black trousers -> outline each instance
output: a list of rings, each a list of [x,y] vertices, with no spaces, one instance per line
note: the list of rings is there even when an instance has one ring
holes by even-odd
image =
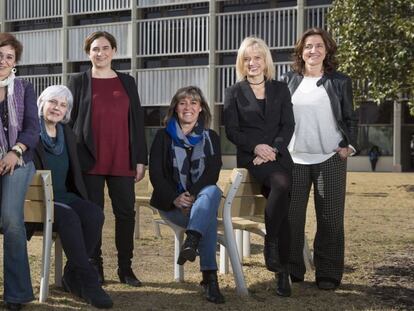
[[[288,215],[291,232],[291,243],[289,255],[289,270],[292,275],[299,279],[303,279],[306,269],[303,258],[304,234],[306,219],[306,211],[312,184],[314,188],[314,202],[316,211],[317,223],[317,229],[314,244],[314,260],[316,272],[316,281],[327,279],[333,281],[339,285],[342,279],[344,264],[344,212],[346,181],[346,161],[340,159],[339,155],[337,154],[320,164],[307,165],[295,164],[293,171],[293,178],[291,202]]]
[[[88,193],[89,200],[97,204],[103,209],[104,207],[104,187],[106,182],[110,199],[111,199],[112,207],[115,218],[115,241],[118,254],[118,267],[122,269],[127,269],[131,267],[133,254],[134,244],[135,208],[135,188],[134,177],[113,176],[95,175],[84,174],[84,178]],[[94,252],[91,257],[98,262],[102,262],[102,253],[101,249],[102,243],[102,231],[100,237]]]
[[[98,277],[95,270],[89,262],[89,256],[93,253],[102,230],[102,226],[104,222],[104,215],[100,207],[89,201],[79,199],[67,205],[55,202],[54,209],[54,219],[53,230],[58,232],[65,253],[68,260],[64,271],[74,271],[80,274],[83,281],[87,280],[98,285]]]

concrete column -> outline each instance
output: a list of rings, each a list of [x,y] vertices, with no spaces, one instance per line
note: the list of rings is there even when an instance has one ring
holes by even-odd
[[[400,102],[396,100],[394,102],[394,107],[393,128],[393,171],[396,172],[400,172],[402,171],[401,160],[401,102]]]
[[[216,113],[215,112],[215,106],[216,76],[216,15],[216,0],[210,0],[209,5],[209,55],[208,78],[208,94],[206,94],[208,98],[210,109],[212,116],[212,122],[211,127],[218,132],[219,127],[219,121]]]
[[[137,52],[137,14],[136,1],[131,1],[131,31],[131,52],[130,50],[131,56],[131,73],[134,78],[137,78],[137,56],[136,58]]]
[[[297,0],[297,41],[301,37],[305,29],[305,10],[306,0]]]
[[[6,0],[0,0],[0,32],[5,32],[6,30],[5,24],[6,18]]]
[[[68,1],[70,0],[62,0],[61,5],[62,3],[62,18],[61,39],[61,46],[62,68],[62,83],[63,85],[67,85],[68,79],[68,5],[69,7]]]

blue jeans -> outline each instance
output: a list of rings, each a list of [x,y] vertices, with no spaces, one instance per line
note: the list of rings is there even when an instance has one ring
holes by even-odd
[[[217,238],[217,214],[221,198],[221,191],[216,185],[210,185],[202,189],[198,195],[194,203],[188,216],[184,215],[179,208],[169,211],[159,211],[163,216],[175,224],[186,229],[196,231],[202,235],[198,248],[200,255],[200,271],[211,270],[217,270],[216,254]]]
[[[4,280],[4,301],[14,303],[25,303],[34,299],[31,281],[27,250],[26,231],[24,223],[24,202],[26,193],[35,171],[33,162],[29,162],[23,167],[16,168],[13,175],[8,174],[0,177],[2,186],[1,205],[1,224],[4,236],[3,248]]]

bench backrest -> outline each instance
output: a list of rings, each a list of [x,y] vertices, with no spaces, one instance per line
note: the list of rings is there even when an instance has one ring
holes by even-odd
[[[42,223],[45,221],[46,213],[46,204],[52,202],[53,202],[53,193],[51,172],[46,170],[37,170],[33,178],[28,190],[26,194],[24,208],[24,218],[25,222],[31,222]],[[53,219],[53,207],[52,209],[52,221]]]
[[[223,189],[223,198],[219,213],[219,217],[222,217],[222,210],[229,195],[233,195],[231,192],[235,186],[237,181],[237,177],[241,174],[241,180],[237,190],[231,203],[231,217],[254,217],[263,218],[264,222],[264,212],[266,200],[261,193],[261,185],[250,175],[246,169],[236,168],[225,176],[226,172],[223,172],[223,177],[225,181],[225,187]]]

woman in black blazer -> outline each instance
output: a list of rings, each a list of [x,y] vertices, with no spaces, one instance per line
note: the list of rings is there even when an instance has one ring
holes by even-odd
[[[116,40],[112,35],[104,31],[97,31],[88,36],[85,40],[85,51],[88,55],[92,64],[92,69],[72,77],[69,83],[69,87],[74,97],[74,106],[71,117],[71,125],[77,137],[77,142],[81,166],[90,200],[104,208],[104,185],[107,184],[115,218],[115,241],[118,252],[118,275],[121,282],[133,286],[140,286],[141,283],[134,274],[131,267],[132,263],[134,241],[133,237],[135,218],[134,206],[135,202],[135,189],[134,182],[138,182],[144,177],[147,160],[147,154],[144,130],[144,119],[135,81],[131,76],[114,71],[111,67],[111,62],[116,52]],[[100,276],[100,282],[104,282],[101,238],[91,259]]]
[[[287,148],[294,130],[294,121],[290,94],[286,84],[273,80],[275,72],[269,48],[263,40],[253,37],[247,37],[242,43],[238,51],[236,67],[238,82],[226,90],[224,106],[224,122],[228,139],[237,146],[237,165],[248,169],[251,174],[263,185],[263,193],[267,198],[267,204],[265,210],[265,219],[266,233],[264,245],[264,255],[267,268],[271,271],[278,273],[277,294],[281,296],[291,296],[291,290],[287,268],[289,245],[289,228],[287,215],[290,199],[291,175],[293,163]]]
[[[62,85],[53,85],[45,89],[39,97],[37,102],[40,125],[40,140],[36,147],[33,159],[36,169],[44,169],[51,170],[52,174],[54,198],[54,222],[53,227],[58,233],[67,258],[62,281],[65,290],[82,298],[97,308],[110,308],[113,304],[111,299],[102,288],[98,280],[98,274],[89,261],[89,255],[94,249],[99,238],[104,220],[104,214],[99,206],[87,200],[87,192],[83,180],[78,157],[75,136],[70,128],[66,123],[68,122],[73,104],[73,96],[67,87]]]

